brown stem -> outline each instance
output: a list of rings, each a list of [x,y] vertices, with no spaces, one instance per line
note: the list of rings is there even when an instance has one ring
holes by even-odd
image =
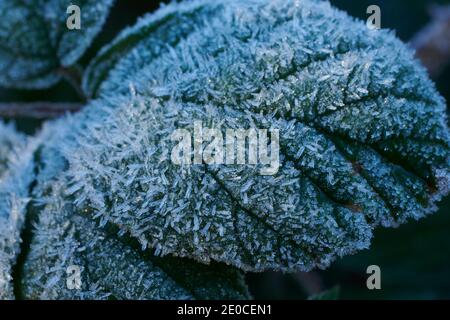
[[[411,45],[416,49],[416,55],[427,68],[432,77],[437,77],[443,71],[450,61],[450,5],[444,6],[434,6],[429,9],[433,20],[419,32],[416,35],[411,41]]]
[[[0,103],[0,117],[10,118],[25,117],[33,118],[38,119],[45,119],[54,118],[62,115],[68,113],[76,112],[81,109],[83,104],[79,103],[71,103],[49,102],[35,102],[29,103],[15,102],[10,103]]]

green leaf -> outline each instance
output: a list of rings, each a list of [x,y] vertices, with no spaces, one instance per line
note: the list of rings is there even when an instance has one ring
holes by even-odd
[[[94,97],[98,95],[102,82],[109,77],[111,69],[116,68],[116,73],[120,73],[125,81],[133,79],[127,75],[133,75],[149,61],[154,59],[169,51],[171,46],[175,46],[195,30],[202,27],[205,22],[205,17],[213,16],[220,8],[223,9],[224,1],[204,1],[189,1],[178,3],[174,3],[164,6],[155,13],[143,17],[135,25],[124,30],[109,44],[101,50],[86,69],[83,80],[83,89],[90,96]],[[137,57],[130,65],[124,57]],[[142,51],[143,56],[139,55]]]
[[[32,188],[33,203],[42,206],[30,213],[36,226],[22,274],[22,292],[25,297],[118,298],[240,297],[245,293],[235,269],[226,269],[234,275],[221,278],[223,263],[248,271],[281,270],[289,272],[325,268],[337,258],[369,247],[374,227],[392,227],[434,212],[441,196],[449,192],[449,133],[446,122],[444,101],[409,49],[387,31],[373,31],[322,1],[254,1],[242,3],[236,0],[215,6],[213,12],[195,18],[202,23],[181,35],[158,53],[145,41],[152,38],[154,27],[140,34],[138,25],[149,26],[145,21],[167,15],[162,11],[141,21],[131,33],[139,36],[117,47],[99,61],[99,74],[87,78],[88,88],[101,97],[78,114],[48,127],[50,135],[40,140],[39,160],[31,160],[31,175],[22,175],[18,181],[37,173],[36,184],[22,183],[23,190]],[[175,130],[186,129],[192,134],[196,122],[224,133],[228,129],[278,129],[280,133],[280,169],[272,176],[260,175],[261,165],[206,165],[178,166],[169,157],[175,143],[170,137]],[[218,272],[183,284],[177,264],[187,257],[209,265],[204,272]],[[65,282],[67,263],[82,266],[85,288],[68,292]],[[191,8],[211,8],[206,1],[192,1]],[[130,288],[126,284],[135,283],[137,278],[149,284]],[[173,4],[170,10],[182,10],[185,5]],[[203,267],[193,263],[192,271]]]
[[[113,0],[80,0],[75,2],[67,0],[2,0],[0,4],[0,44],[0,86],[13,88],[40,89],[50,87],[58,81],[65,69],[75,64],[89,46],[94,38],[100,30],[106,18]],[[81,30],[69,30],[66,25],[66,20],[69,16],[66,9],[72,4],[78,5],[81,11]]]
[[[249,299],[249,295],[241,272],[234,268],[217,263],[203,265],[187,259],[163,258],[154,256],[151,250],[143,250],[136,240],[122,235],[117,228],[111,225],[98,225],[88,212],[76,210],[70,197],[65,193],[66,187],[56,180],[67,167],[67,163],[58,150],[53,147],[58,138],[52,134],[56,132],[63,133],[71,130],[69,119],[49,124],[21,150],[20,155],[9,166],[0,183],[0,299],[216,299]],[[68,268],[77,265],[81,273],[81,288],[74,290],[70,285],[70,274]]]
[[[23,136],[15,131],[12,127],[4,125],[0,123],[0,147],[1,157],[5,160],[3,168],[7,170],[0,173],[0,300],[13,298],[12,271],[20,251],[21,239],[20,235],[25,221],[25,216],[26,208],[30,200],[29,195],[29,188],[35,177],[33,161],[33,156],[36,149],[38,138],[29,141]]]
[[[339,286],[335,286],[335,287],[312,296],[307,299],[309,300],[338,300],[340,295],[340,288]]]
[[[55,130],[62,131],[69,121],[60,121],[43,127],[42,131],[34,137],[26,138],[22,135],[14,131],[12,127],[0,125],[0,133],[4,133],[0,139],[3,144],[1,150],[10,150],[5,166],[6,170],[0,177],[0,299],[15,299],[14,292],[15,284],[20,283],[20,275],[18,271],[23,263],[26,255],[26,247],[29,240],[24,237],[30,230],[32,226],[28,213],[30,206],[37,199],[32,199],[32,193],[37,185],[50,183],[67,165],[63,158],[57,156],[58,152],[50,147],[44,150],[44,142],[49,144],[55,137]],[[10,145],[13,140],[15,145]]]
[[[21,286],[23,298],[30,299],[203,299],[247,299],[249,296],[241,273],[235,269],[215,263],[208,266],[199,264],[186,259],[164,258],[155,257],[149,252],[145,252],[131,240],[117,235],[117,229],[99,226],[85,213],[75,211],[71,203],[62,192],[65,186],[53,182],[51,193],[42,199],[45,204],[43,208],[35,207],[37,220],[29,253],[22,273]],[[79,290],[70,286],[70,267],[79,267],[81,281]]]
[[[0,178],[6,170],[10,161],[11,153],[18,149],[22,147],[25,142],[25,138],[23,134],[18,133],[12,125],[7,125],[0,121]]]
[[[364,24],[331,7],[326,1],[300,1],[227,2],[226,6],[219,5],[213,15],[205,15],[202,25],[160,54],[154,54],[150,45],[140,47],[119,61],[101,84],[102,99],[92,103],[80,117],[80,127],[62,140],[61,146],[77,141],[64,151],[69,163],[70,191],[80,209],[87,210],[102,223],[114,224],[124,233],[140,242],[143,247],[155,248],[157,254],[192,258],[201,262],[220,261],[248,271],[281,270],[289,272],[325,268],[335,259],[369,247],[373,229],[380,225],[390,228],[436,211],[436,202],[449,190],[449,133],[446,121],[444,101],[411,51],[390,32],[369,30]],[[183,168],[171,162],[170,153],[175,143],[169,138],[176,129],[187,129],[192,134],[195,121],[208,128],[219,128],[223,134],[229,128],[275,128],[280,131],[281,167],[274,176],[260,176],[260,165],[199,165]],[[147,24],[142,20],[135,31]]]

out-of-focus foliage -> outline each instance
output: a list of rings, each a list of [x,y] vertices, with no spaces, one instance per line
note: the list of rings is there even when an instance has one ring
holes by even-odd
[[[19,149],[24,144],[25,140],[25,136],[22,134],[17,132],[12,125],[7,125],[0,121],[0,178],[8,168],[9,159],[14,151]]]
[[[330,289],[315,295],[309,297],[308,300],[338,300],[340,295],[340,290],[339,286],[337,286],[335,287]]]
[[[341,297],[345,299],[450,299],[450,246],[448,238],[448,231],[450,227],[450,220],[445,209],[450,206],[450,201],[447,199],[441,203],[442,208],[441,212],[418,223],[412,223],[397,229],[382,229],[377,232],[373,243],[370,249],[354,256],[346,258],[334,264],[329,271],[321,273],[327,284],[341,284]],[[381,268],[381,290],[368,290],[365,284],[367,278],[366,267],[375,264]]]
[[[28,140],[14,132],[11,127],[7,128],[3,127],[0,129],[5,135],[2,140],[6,144],[3,146],[8,146],[8,142],[15,141],[15,145],[10,149],[6,158],[6,172],[0,175],[0,299],[9,299],[13,298],[13,285],[12,280],[13,267],[17,261],[18,256],[21,250],[21,232],[24,226],[26,215],[26,209],[30,199],[30,186],[33,182],[35,178],[34,169],[34,157],[37,145],[40,137]],[[7,151],[7,148],[2,148],[2,152]]]
[[[73,66],[89,46],[94,38],[101,29],[106,18],[113,0],[80,0],[76,3],[80,9],[80,19],[82,24],[80,30],[69,30],[66,25],[66,20],[69,16],[66,11],[73,1],[65,0],[1,0],[0,5],[0,63],[0,85],[5,87],[37,89],[50,87],[61,78],[61,68]]]

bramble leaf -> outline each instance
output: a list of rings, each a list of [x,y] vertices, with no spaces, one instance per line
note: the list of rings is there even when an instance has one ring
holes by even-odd
[[[118,229],[111,225],[98,225],[88,212],[77,210],[73,204],[73,200],[65,192],[66,186],[56,181],[68,164],[55,146],[58,139],[53,133],[58,132],[63,134],[71,131],[71,119],[64,119],[49,124],[21,150],[19,157],[10,165],[0,185],[0,299],[18,298],[23,299],[246,299],[250,297],[244,282],[243,274],[237,269],[217,263],[206,266],[187,259],[165,258],[156,257],[150,250],[142,250],[138,242],[133,239],[118,235]],[[69,268],[74,266],[79,268],[81,279],[79,288],[71,287]]]
[[[24,144],[25,140],[24,135],[18,133],[12,125],[7,125],[0,121],[0,178],[8,168],[9,159],[12,155],[11,154],[15,149],[19,149]]]
[[[159,55],[152,52],[152,46],[135,44],[139,50],[127,49],[128,54],[115,63],[99,87],[103,99],[91,104],[81,131],[68,140],[78,142],[65,151],[69,164],[70,190],[78,206],[87,210],[102,223],[111,223],[146,247],[156,248],[157,254],[189,257],[202,262],[221,261],[251,271],[274,270],[293,271],[327,267],[334,259],[368,247],[374,226],[391,227],[422,217],[436,210],[435,203],[449,190],[449,133],[446,121],[444,101],[411,51],[387,30],[372,30],[322,1],[228,1],[226,5],[218,4],[213,15],[205,16],[202,26],[187,34]],[[178,129],[188,129],[192,134],[195,121],[208,128],[219,128],[223,134],[227,128],[275,128],[280,131],[281,167],[274,176],[261,176],[257,165],[195,165],[184,169],[170,160],[172,147],[171,134]],[[143,19],[133,32],[121,35],[118,39],[126,39],[128,34],[139,34],[139,26],[148,26]],[[156,41],[146,30],[142,37]]]
[[[187,37],[190,33],[203,26],[206,18],[212,16],[224,5],[224,1],[214,1],[202,0],[200,1],[188,1],[166,5],[156,12],[145,16],[138,21],[135,25],[124,30],[109,44],[103,48],[91,62],[84,74],[83,81],[83,89],[88,95],[93,97],[98,96],[101,84],[108,77],[111,70],[120,62],[126,62],[117,67],[123,76],[132,75],[148,62],[169,51],[170,47],[174,46]],[[127,63],[123,56],[131,56],[135,57],[132,64]]]
[[[80,0],[75,3],[68,0],[2,0],[0,4],[0,49],[0,86],[14,88],[37,89],[50,87],[58,81],[66,68],[72,66],[86,50],[103,25],[113,0]],[[66,25],[66,20],[69,16],[66,9],[72,4],[79,5],[80,11],[81,29],[69,30]]]
[[[4,125],[0,123],[0,160],[2,165],[0,175],[0,299],[13,299],[12,271],[20,251],[21,238],[20,234],[25,222],[25,215],[26,207],[29,202],[29,188],[34,178],[33,156],[36,145],[34,140],[28,141],[23,135],[16,132],[12,127]]]
[[[22,296],[27,299],[197,299],[245,299],[249,297],[242,275],[238,270],[216,263],[207,266],[185,259],[167,258],[158,258],[136,246],[132,240],[117,236],[117,230],[99,226],[87,213],[77,212],[63,193],[64,185],[54,183],[49,195],[41,199],[43,208],[35,208],[38,221],[34,231],[34,235],[21,280]],[[71,276],[70,267],[79,267],[80,287],[75,289],[70,286]]]

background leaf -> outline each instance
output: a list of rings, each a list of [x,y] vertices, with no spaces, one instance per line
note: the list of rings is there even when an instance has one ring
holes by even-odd
[[[11,124],[7,125],[0,121],[0,178],[7,169],[10,157],[12,156],[11,154],[15,149],[19,149],[25,142],[25,136],[15,130],[15,129]]]
[[[64,69],[71,66],[81,57],[103,25],[113,0],[81,0],[74,2],[67,0],[53,0],[49,1],[37,0],[5,0],[0,2],[0,15],[3,17],[0,22],[0,85],[5,87],[35,89],[48,88],[59,80]],[[79,6],[81,10],[81,30],[69,30],[66,26],[67,8],[71,3]]]
[[[339,298],[340,292],[340,288],[337,286],[333,288],[320,293],[309,297],[308,300],[338,300]]]
[[[103,47],[87,68],[83,80],[83,89],[88,95],[93,97],[97,96],[102,82],[108,78],[111,70],[115,68],[125,82],[132,79],[133,75],[149,61],[169,51],[171,46],[175,45],[184,39],[191,33],[204,25],[205,17],[212,17],[224,5],[224,1],[204,1],[187,1],[175,4],[165,5],[155,13],[144,16],[133,26],[125,29],[109,44]],[[133,63],[127,63],[127,56],[135,57],[139,60],[133,60]],[[117,66],[118,62],[124,62]]]
[[[5,171],[0,176],[0,299],[13,299],[13,276],[14,270],[21,248],[22,239],[21,234],[26,218],[26,210],[30,200],[29,193],[30,187],[35,178],[34,165],[34,156],[38,143],[39,138],[29,140],[24,137],[15,133],[11,127],[7,128],[2,127],[0,130],[8,136],[2,136],[4,144],[2,150],[3,153],[9,142],[14,141],[16,142],[6,159]]]

